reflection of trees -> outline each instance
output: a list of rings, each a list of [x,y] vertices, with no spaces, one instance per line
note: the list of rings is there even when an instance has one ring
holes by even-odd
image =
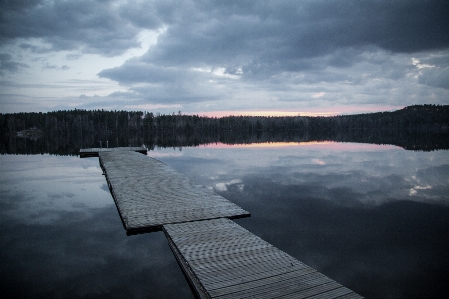
[[[110,147],[122,146],[173,147],[193,146],[219,142],[230,144],[236,144],[270,142],[300,142],[332,140],[342,142],[354,142],[397,145],[410,150],[425,150],[449,149],[449,106],[422,105],[407,107],[399,111],[332,117],[253,117],[233,116],[221,118],[210,118],[188,115],[175,114],[169,115],[155,115],[151,113],[120,111],[93,111],[79,110],[44,113],[30,113],[0,114],[1,132],[1,140],[0,149],[1,153],[31,154],[46,153],[66,155],[77,155],[80,148],[99,147],[101,140],[105,148],[107,140]]]

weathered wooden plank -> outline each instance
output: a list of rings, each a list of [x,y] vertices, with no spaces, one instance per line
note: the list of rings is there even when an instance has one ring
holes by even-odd
[[[246,230],[230,220],[221,218],[212,220],[177,224],[166,224],[163,228],[174,254],[178,256],[177,259],[182,259],[190,276],[189,280],[197,281],[202,291],[212,298],[298,298],[306,298],[314,296],[318,298],[335,298],[346,295],[353,294],[355,298],[363,298],[322,274],[302,263]]]
[[[359,299],[360,297],[361,296],[355,293],[351,292],[352,293],[349,293],[345,295],[338,297],[338,299]]]
[[[244,264],[240,266],[230,268],[226,266],[221,268],[219,264],[216,268],[202,269],[197,269],[197,273],[199,277],[204,276],[208,281],[213,282],[220,282],[223,280],[233,272],[237,272],[239,276],[246,277],[250,275],[256,274],[260,272],[266,273],[270,272],[274,273],[285,274],[291,272],[304,271],[308,272],[311,268],[304,265],[294,265],[293,266],[291,262],[287,262],[282,259],[275,259],[271,260],[267,259],[267,260],[261,263],[252,263]],[[230,275],[235,276],[235,273]]]
[[[174,244],[170,239],[168,239],[168,243],[171,249],[174,254],[176,259],[182,270],[192,290],[195,294],[197,299],[198,298],[203,299],[207,299],[211,298],[209,294],[207,292],[203,287],[201,283],[192,272],[191,268],[190,267],[178,250]]]
[[[134,230],[160,227],[164,224],[179,223],[220,218],[235,218],[249,216],[249,213],[205,187],[196,184],[191,180],[157,160],[131,151],[117,150],[115,151],[99,151],[100,164],[105,174],[108,184],[126,230]]]
[[[276,281],[263,284],[256,288],[252,288],[247,285],[243,288],[231,290],[228,288],[210,292],[213,298],[228,299],[237,298],[273,298],[302,291],[316,287],[332,281],[327,277],[323,279],[323,274],[316,272],[311,273],[295,277],[290,277],[288,278],[283,276],[277,277]],[[223,293],[223,291],[228,291],[228,293]]]
[[[333,281],[314,286],[303,290],[288,292],[286,294],[276,297],[279,298],[285,298],[285,299],[289,298],[293,299],[294,298],[313,298],[316,296],[321,296],[325,293],[324,298],[337,298],[341,295],[339,290],[343,286]],[[338,291],[332,294],[336,290]]]
[[[203,282],[202,277],[199,278],[208,290],[212,291],[215,290],[225,288],[232,286],[239,286],[243,289],[247,287],[243,285],[249,282],[253,282],[262,280],[266,279],[270,277],[278,277],[283,274],[286,274],[290,272],[295,272],[297,271],[292,271],[281,269],[274,269],[267,271],[260,271],[260,270],[250,274],[246,273],[234,273],[234,275],[226,277],[222,276],[224,278],[220,281],[207,281],[207,280]]]
[[[259,264],[266,265],[271,262],[276,263],[280,266],[289,267],[294,263],[289,259],[282,255],[277,254],[275,250],[268,248],[269,250],[265,250],[253,251],[251,255],[240,256],[230,260],[223,259],[218,261],[217,259],[204,261],[205,260],[192,260],[191,263],[199,271],[207,272],[220,271],[238,271],[242,268],[249,267],[257,267]],[[300,264],[297,266],[305,266],[304,264]]]
[[[313,269],[306,271],[297,271],[281,274],[277,276],[271,276],[264,279],[249,282],[245,282],[244,288],[240,285],[233,285],[228,287],[211,290],[210,292],[212,297],[219,297],[220,299],[224,299],[228,298],[231,299],[236,297],[240,298],[255,297],[259,298],[261,294],[271,293],[274,295],[277,289],[282,289],[285,284],[305,284],[312,280],[322,276],[322,274]]]
[[[202,282],[206,287],[207,289],[211,291],[219,289],[226,288],[237,285],[245,284],[249,282],[253,282],[262,280],[266,279],[270,277],[275,277],[289,273],[301,273],[301,270],[297,269],[285,268],[281,268],[265,269],[260,267],[258,268],[252,268],[248,270],[234,273],[230,272],[223,274],[217,275],[217,279],[207,279],[211,276],[200,275],[196,275]],[[309,272],[307,269],[302,269],[303,273]]]

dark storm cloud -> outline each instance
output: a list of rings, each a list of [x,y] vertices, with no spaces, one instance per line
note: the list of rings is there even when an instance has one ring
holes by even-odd
[[[39,54],[51,52],[52,50],[53,49],[48,46],[39,46],[28,43],[22,43],[18,46],[22,49],[25,50],[29,50],[34,53],[39,53]]]
[[[48,43],[52,46],[47,51],[82,49],[87,52],[101,53],[107,55],[114,55],[119,54],[130,48],[138,45],[135,37],[139,30],[130,24],[128,20],[120,17],[110,1],[79,0],[81,1],[56,1],[48,3],[39,1],[23,1],[17,5],[14,1],[8,1],[2,4],[0,27],[1,36],[0,43],[4,44],[18,38],[42,38],[44,42]],[[41,48],[35,49],[30,45],[29,50],[44,50]]]
[[[25,11],[26,10],[31,7],[33,7],[42,3],[44,1],[42,0],[4,0],[0,2],[0,6],[2,13],[3,11],[2,15],[8,13],[8,11],[21,12]]]
[[[316,26],[307,33],[313,40],[317,40],[319,45],[327,44],[346,47],[350,46],[373,45],[395,52],[404,52],[408,53],[432,49],[447,48],[449,44],[449,35],[446,29],[448,18],[449,6],[447,1],[413,1],[312,1],[308,6],[308,19],[317,21]]]
[[[449,3],[443,0],[425,1],[285,1],[278,3],[267,1],[181,1],[129,1],[125,4],[113,5],[113,1],[94,1],[90,0],[45,2],[41,1],[3,1],[1,5],[1,22],[2,42],[16,38],[38,37],[52,44],[52,50],[70,49],[83,47],[106,54],[117,54],[137,44],[135,38],[139,28],[156,29],[169,25],[167,32],[161,37],[159,45],[150,51],[148,59],[176,63],[199,61],[210,63],[248,62],[248,57],[255,57],[271,66],[282,61],[285,67],[299,58],[321,56],[342,47],[376,46],[389,51],[407,53],[432,49],[446,49],[449,44],[449,34],[447,28],[449,21]]]
[[[172,19],[172,15],[177,5],[178,4],[182,5],[182,2],[175,2],[166,0],[168,1],[143,1],[137,5],[131,2],[130,5],[126,5],[120,8],[120,15],[124,18],[128,19],[131,23],[138,27],[143,28],[152,29],[156,29],[160,27],[165,23],[170,22],[170,19]]]
[[[448,22],[449,6],[446,1],[378,1],[374,2],[360,1],[326,1],[284,2],[274,5],[270,2],[259,2],[249,5],[244,2],[231,3],[227,2],[215,5],[189,5],[187,12],[190,16],[179,20],[175,26],[169,28],[167,32],[160,40],[160,45],[148,54],[155,59],[161,59],[178,63],[192,60],[226,62],[232,57],[237,61],[247,55],[258,54],[260,60],[273,65],[278,60],[290,62],[299,58],[320,56],[331,53],[340,48],[353,47],[374,46],[394,52],[412,52],[433,49],[446,48],[449,44],[449,34],[445,27]]]
[[[275,3],[268,1],[249,2],[245,1],[208,2],[194,1],[184,1],[176,5],[164,4],[156,1],[150,3],[146,2],[121,9],[121,16],[128,17],[137,26],[154,28],[163,24],[168,26],[158,39],[158,43],[149,50],[142,58],[143,62],[155,65],[170,66],[201,66],[224,67],[225,72],[232,75],[239,72],[245,77],[256,79],[263,79],[282,72],[297,72],[324,69],[329,66],[340,68],[347,68],[366,58],[360,56],[364,53],[374,53],[380,50],[392,53],[411,53],[439,49],[446,49],[449,45],[449,32],[446,27],[449,13],[449,4],[445,1],[288,1]],[[133,64],[124,65],[122,77],[118,77],[118,69],[113,73],[106,71],[101,76],[125,81],[126,68],[135,68]],[[144,82],[145,78],[140,78],[134,73],[129,76],[129,81]]]
[[[5,71],[11,72],[15,72],[19,70],[21,68],[25,68],[29,66],[23,63],[12,61],[12,57],[10,54],[4,53],[0,53],[0,76]]]
[[[25,0],[21,1],[3,1],[1,5],[1,43],[17,38],[41,38],[52,46],[46,50],[59,50],[78,49],[110,55],[118,54],[138,45],[136,36],[140,29],[160,29],[167,25],[166,31],[159,37],[158,44],[147,53],[143,61],[169,65],[193,65],[204,64],[225,67],[231,75],[238,67],[248,74],[275,73],[281,71],[296,71],[310,68],[305,59],[336,53],[332,66],[343,67],[353,65],[352,56],[338,50],[348,48],[351,54],[364,51],[369,47],[380,48],[391,52],[408,53],[437,49],[446,49],[449,45],[449,32],[446,27],[449,22],[449,3],[443,0],[425,1],[284,1],[280,2],[264,1],[140,1],[129,1],[125,4],[118,4],[111,1],[94,1],[90,0],[49,2]],[[43,51],[32,46],[28,45],[29,50]]]

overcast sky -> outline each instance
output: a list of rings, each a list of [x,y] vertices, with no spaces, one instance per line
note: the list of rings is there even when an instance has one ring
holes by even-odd
[[[449,104],[449,0],[380,0],[376,1],[348,0],[247,1],[241,0],[175,0],[136,1],[128,0],[0,0],[0,112],[50,111],[64,109],[112,109],[208,115],[241,114],[304,115],[310,113],[326,114],[366,112],[397,109],[414,104]]]

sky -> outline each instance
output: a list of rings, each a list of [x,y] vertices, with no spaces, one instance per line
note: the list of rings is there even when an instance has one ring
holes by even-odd
[[[417,104],[449,104],[449,0],[298,0],[294,1],[196,0],[175,1],[167,0],[0,0],[0,113],[87,109],[146,111],[165,114],[177,113],[213,116],[236,115],[329,115],[390,111]]]

